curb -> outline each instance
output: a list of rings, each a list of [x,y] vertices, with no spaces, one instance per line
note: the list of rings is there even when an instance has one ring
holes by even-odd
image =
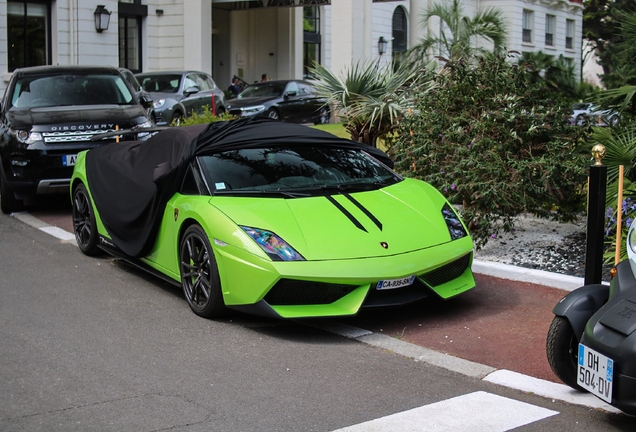
[[[555,383],[504,369],[499,370],[495,368],[438,352],[388,336],[379,334],[363,329],[334,322],[303,320],[301,323],[378,348],[387,350],[406,357],[484,381],[548,398],[595,409],[600,409],[613,413],[623,412],[603,402],[591,394],[579,392],[563,384]],[[571,291],[584,285],[583,278],[524,268],[501,263],[474,260],[472,268],[475,273],[511,280],[542,285],[567,291]],[[17,219],[30,226],[47,233],[67,243],[77,245],[74,235],[58,227],[48,225],[40,220],[25,212],[11,214]]]

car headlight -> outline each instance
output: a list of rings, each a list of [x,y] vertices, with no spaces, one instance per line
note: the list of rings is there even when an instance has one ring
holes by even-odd
[[[441,212],[448,229],[452,240],[460,239],[468,235],[459,217],[453,208],[447,203],[443,207]]]
[[[153,121],[147,120],[142,123],[135,126],[133,129],[142,128],[149,128],[154,126],[152,122]]]
[[[165,105],[166,99],[159,99],[153,103],[153,105],[155,109],[159,109],[163,107]]]
[[[255,115],[265,110],[265,106],[261,105],[258,106],[248,107],[241,108],[241,110],[242,114],[246,116]]]
[[[261,248],[273,261],[304,261],[305,259],[287,243],[273,232],[245,226],[240,226]]]
[[[636,223],[634,224],[633,224],[628,233],[627,243],[628,245],[628,252],[631,252],[631,254],[636,255]]]
[[[9,133],[14,136],[19,143],[28,145],[40,141],[42,141],[42,137],[41,133],[37,132],[31,132],[23,130],[19,130],[9,129]]]

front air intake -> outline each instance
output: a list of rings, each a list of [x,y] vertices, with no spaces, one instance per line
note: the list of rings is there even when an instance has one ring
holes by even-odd
[[[430,272],[420,276],[420,277],[425,283],[431,287],[435,287],[456,279],[464,273],[470,264],[471,258],[471,254],[468,254],[462,257]]]
[[[352,292],[359,286],[355,285],[335,284],[298,280],[282,279],[268,292],[264,299],[267,303],[273,306],[292,305],[305,305],[328,304],[332,303]]]

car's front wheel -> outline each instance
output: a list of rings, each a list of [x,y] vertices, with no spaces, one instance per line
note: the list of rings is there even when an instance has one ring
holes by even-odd
[[[211,245],[205,232],[199,225],[192,225],[185,232],[180,243],[180,270],[182,286],[185,297],[194,313],[202,317],[211,318],[222,316],[226,311],[221,290],[220,278]]]
[[[579,390],[583,390],[577,383],[578,357],[578,346],[579,342],[570,323],[567,318],[559,316],[555,316],[549,329],[546,344],[546,351],[549,364],[554,373],[562,382],[575,389]]]
[[[89,256],[94,256],[100,253],[98,245],[98,235],[95,217],[92,205],[91,200],[84,184],[79,184],[73,191],[72,213],[73,221],[73,225],[76,241],[80,250],[85,254]]]
[[[22,209],[23,201],[16,199],[14,193],[10,189],[8,185],[4,171],[0,165],[0,209],[3,213],[8,214]]]
[[[275,108],[271,108],[267,111],[266,116],[271,119],[278,120],[280,119],[280,116],[278,112]]]
[[[320,108],[317,119],[313,123],[317,125],[320,124],[328,124],[330,119],[330,113],[329,108],[323,106],[323,107]]]

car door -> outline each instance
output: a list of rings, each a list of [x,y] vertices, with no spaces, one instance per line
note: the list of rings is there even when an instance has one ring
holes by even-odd
[[[296,81],[289,81],[286,85],[283,95],[283,100],[279,104],[279,109],[281,116],[281,120],[289,122],[298,122],[302,121],[303,113],[300,112],[302,103],[299,93],[299,88]]]
[[[189,73],[184,76],[182,88],[183,98],[181,101],[186,111],[186,117],[190,115],[193,112],[201,112],[205,99],[205,95],[202,95],[200,90],[199,84],[197,80],[196,73]]]
[[[313,88],[308,83],[302,82],[298,82],[300,101],[300,105],[299,107],[302,112],[302,123],[313,123],[314,119],[318,117],[318,113],[323,104],[323,100],[314,93]]]
[[[203,105],[211,106],[211,110],[214,109],[218,112],[219,108],[223,108],[224,110],[223,101],[215,93],[216,85],[213,80],[210,76],[204,73],[197,73],[197,81],[200,86],[201,92],[200,92],[204,99],[205,99]],[[214,96],[214,104],[211,102]]]

